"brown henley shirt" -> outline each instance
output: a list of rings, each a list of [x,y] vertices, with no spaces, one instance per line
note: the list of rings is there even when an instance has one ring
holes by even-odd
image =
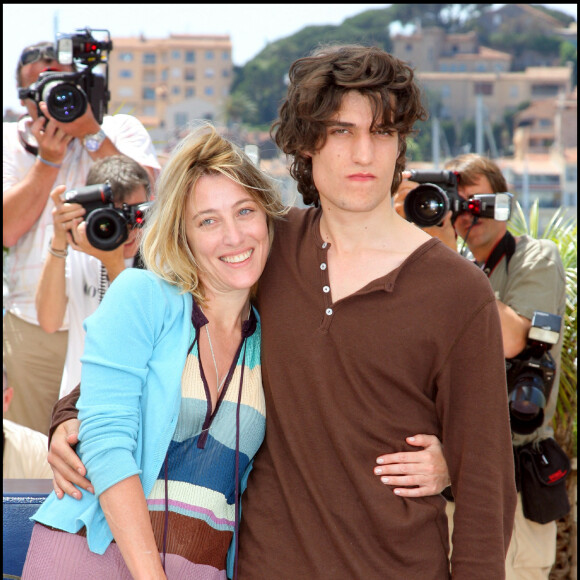
[[[240,580],[353,579],[441,580],[449,577],[448,536],[443,497],[399,498],[373,474],[376,457],[384,453],[416,449],[405,443],[405,437],[420,433],[434,434],[442,440],[456,502],[453,560],[453,578],[494,580],[504,578],[504,560],[512,529],[516,498],[500,321],[489,281],[479,269],[433,238],[415,251],[399,268],[333,304],[326,261],[328,247],[319,234],[320,210],[292,210],[286,221],[278,224],[271,255],[259,285],[258,306],[262,321],[262,369],[267,408],[266,437],[256,459],[242,503],[242,526],[240,534],[239,573]]]

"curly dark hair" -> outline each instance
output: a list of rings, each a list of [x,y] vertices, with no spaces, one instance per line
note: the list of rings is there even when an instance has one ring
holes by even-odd
[[[414,123],[418,120],[426,120],[428,115],[421,102],[421,92],[414,79],[414,73],[410,66],[382,49],[357,45],[341,45],[337,46],[324,46],[316,50],[309,56],[297,60],[290,66],[288,93],[279,110],[279,117],[272,126],[271,135],[280,149],[285,153],[293,156],[290,173],[297,182],[299,191],[306,205],[319,206],[319,194],[312,177],[312,160],[306,153],[320,150],[326,142],[326,126],[340,108],[343,96],[350,90],[358,91],[369,99],[373,115],[371,131],[378,127],[390,127],[399,133],[399,149],[391,191],[395,192],[401,180],[401,173],[405,167],[406,136],[412,133]]]

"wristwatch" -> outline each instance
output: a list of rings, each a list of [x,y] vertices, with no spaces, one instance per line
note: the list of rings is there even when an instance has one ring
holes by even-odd
[[[107,136],[101,128],[96,134],[90,134],[85,136],[82,141],[83,145],[88,152],[94,152],[98,151]]]

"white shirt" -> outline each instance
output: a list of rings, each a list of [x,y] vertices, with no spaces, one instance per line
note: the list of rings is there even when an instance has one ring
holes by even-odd
[[[35,303],[36,288],[47,252],[48,245],[53,233],[52,209],[54,205],[50,197],[40,217],[28,233],[22,236],[14,246],[9,249],[5,264],[5,272],[8,288],[8,295],[5,300],[5,307],[7,311],[32,324],[38,324]],[[142,165],[159,170],[160,168],[151,139],[144,127],[135,117],[120,114],[105,117],[102,124],[102,129],[120,152],[132,158]],[[15,185],[25,177],[35,163],[35,157],[25,150],[18,137],[17,123],[3,123],[3,191]],[[87,175],[93,161],[78,139],[72,139],[53,187],[64,184],[69,189],[85,185]],[[66,316],[61,330],[68,328],[68,321]]]
[[[53,479],[52,470],[47,462],[48,440],[47,436],[39,432],[5,419],[3,419],[3,430],[5,439],[3,457],[3,478],[8,479]]]
[[[66,259],[66,291],[68,298],[67,308],[66,312],[69,324],[69,333],[67,350],[59,396],[61,398],[71,392],[81,381],[81,364],[80,360],[84,350],[85,332],[83,325],[85,319],[95,312],[100,303],[100,291],[102,285],[103,295],[108,287],[108,281],[101,279],[101,262],[96,258],[85,253],[69,248],[69,253]],[[130,268],[133,264],[134,258],[125,259],[125,266]]]

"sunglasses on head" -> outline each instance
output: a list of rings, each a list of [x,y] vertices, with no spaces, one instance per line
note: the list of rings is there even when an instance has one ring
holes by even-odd
[[[52,61],[57,59],[56,52],[53,45],[47,45],[47,46],[25,49],[22,53],[20,57],[20,63],[22,66],[36,62],[42,59],[43,60]]]

